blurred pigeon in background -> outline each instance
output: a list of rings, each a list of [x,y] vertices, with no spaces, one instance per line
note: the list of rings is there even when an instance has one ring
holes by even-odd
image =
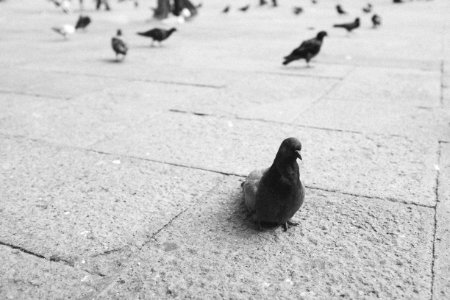
[[[88,16],[86,16],[80,15],[79,18],[76,23],[75,28],[76,30],[81,29],[85,30],[87,27],[91,22],[91,18]]]
[[[65,25],[52,27],[52,30],[63,36],[65,38],[66,38],[70,35],[74,33],[75,33],[75,28],[73,25],[67,24],[63,24]]]
[[[283,65],[286,65],[295,60],[305,59],[309,67],[309,61],[319,53],[323,42],[323,38],[327,36],[327,32],[321,31],[315,36],[317,37],[307,40],[303,41],[300,46],[292,51],[289,55],[284,57]]]
[[[339,3],[337,6],[336,4],[336,9],[338,13],[338,14],[343,15],[348,13],[342,8],[342,7]]]
[[[376,28],[381,25],[381,17],[379,15],[375,14],[374,14],[371,19],[372,23],[373,26],[371,27]]]
[[[343,28],[347,30],[347,32],[352,32],[352,31],[360,26],[360,20],[361,19],[357,18],[352,22],[348,23],[336,24],[332,26],[338,28]]]
[[[118,29],[115,37],[113,37],[111,41],[111,45],[116,55],[116,59],[118,62],[119,55],[122,55],[122,60],[124,59],[128,51],[128,48],[125,42],[123,41],[122,36],[122,31],[119,29]]]
[[[371,3],[368,3],[367,6],[362,8],[362,11],[365,13],[371,13],[372,9],[373,8]]]
[[[161,44],[161,42],[165,40],[171,36],[173,32],[174,32],[178,29],[174,28],[167,30],[159,28],[155,28],[144,32],[138,32],[137,34],[142,36],[151,38],[152,40],[152,46],[155,40],[156,41],[160,44]]]
[[[246,6],[239,8],[239,11],[244,12],[246,12],[250,7],[250,5],[246,5]]]

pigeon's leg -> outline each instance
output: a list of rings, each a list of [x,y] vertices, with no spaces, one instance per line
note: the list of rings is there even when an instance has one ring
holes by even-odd
[[[282,226],[284,232],[286,232],[288,228],[288,223],[286,222],[287,223],[283,223]]]
[[[264,230],[263,229],[260,221],[257,221],[258,229],[260,231]]]

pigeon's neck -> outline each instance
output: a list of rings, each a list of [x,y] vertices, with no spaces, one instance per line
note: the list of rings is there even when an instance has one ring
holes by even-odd
[[[299,167],[296,161],[296,158],[288,158],[276,157],[271,168],[272,170],[285,177],[298,179],[300,175],[299,168]]]

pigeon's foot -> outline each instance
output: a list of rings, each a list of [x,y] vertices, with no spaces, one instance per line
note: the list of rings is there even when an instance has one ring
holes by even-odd
[[[286,223],[282,224],[283,230],[285,233],[289,227],[290,226],[298,226],[299,224],[300,223],[296,223],[291,221],[287,221]]]

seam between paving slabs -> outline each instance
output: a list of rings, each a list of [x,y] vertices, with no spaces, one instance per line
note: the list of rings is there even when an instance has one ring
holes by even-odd
[[[198,170],[208,172],[219,174],[227,176],[234,176],[242,178],[246,178],[248,176],[246,174],[242,174],[230,172],[226,172],[218,170],[205,168],[177,163],[142,157],[118,153],[107,152],[89,148],[85,148],[60,144],[53,143],[48,141],[24,136],[20,135],[11,135],[5,134],[0,132],[0,136],[1,135],[11,138],[15,138],[24,139],[57,147],[101,154],[105,155],[114,156],[118,156],[126,158],[162,164],[178,167]],[[329,189],[321,187],[315,186],[306,185],[306,188],[345,195],[348,195],[368,199],[375,199],[388,201],[408,205],[410,205],[427,208],[433,208],[434,206],[423,204],[416,203],[407,201],[403,199],[394,198],[390,197],[379,197],[342,191],[335,189]]]
[[[156,236],[161,232],[167,228],[177,219],[183,214],[204,199],[216,191],[216,189],[221,183],[222,179],[218,178],[216,183],[213,187],[203,194],[181,211],[172,218],[165,224],[151,235],[142,245],[138,246],[136,251],[131,251],[127,256],[128,260],[126,264],[123,264],[122,268],[114,274],[108,277],[107,283],[102,284],[103,288],[90,299],[95,299],[101,296],[105,296],[108,291],[115,285],[117,280],[123,272],[131,263],[136,254],[140,253],[144,247],[153,241],[156,241]],[[102,255],[101,253],[96,256]]]
[[[7,243],[0,241],[0,245],[14,249],[26,254],[55,263],[61,263],[72,268],[81,270],[92,275],[95,275],[101,277],[105,277],[106,275],[102,273],[98,272],[93,272],[90,270],[82,268],[76,268],[73,262],[60,257],[55,255],[52,255],[48,257],[45,256],[36,252],[34,252],[23,247],[8,243]]]
[[[438,222],[437,217],[437,208],[440,201],[439,197],[440,179],[440,171],[439,167],[441,162],[442,150],[442,145],[448,142],[438,141],[439,144],[438,151],[437,165],[438,167],[436,171],[436,177],[435,196],[436,204],[434,207],[434,226],[432,242],[432,250],[431,273],[431,292],[430,299],[433,300],[434,298],[434,291],[435,271],[436,249],[436,242],[437,226]]]
[[[0,89],[0,94],[4,94],[19,95],[34,97],[39,98],[43,98],[59,100],[69,100],[72,98],[70,97],[60,97],[52,95],[41,94],[39,93],[35,93],[20,91],[6,90]]]
[[[150,79],[134,78],[123,77],[108,75],[99,75],[90,73],[59,71],[61,70],[53,70],[47,72],[52,73],[67,74],[69,75],[82,76],[100,78],[114,79],[122,81],[139,82],[147,82],[159,84],[176,85],[187,86],[191,86],[200,88],[204,88],[221,89],[226,87],[225,85],[207,84],[206,83],[186,82],[177,81],[163,80]],[[27,70],[26,68],[23,69]]]

